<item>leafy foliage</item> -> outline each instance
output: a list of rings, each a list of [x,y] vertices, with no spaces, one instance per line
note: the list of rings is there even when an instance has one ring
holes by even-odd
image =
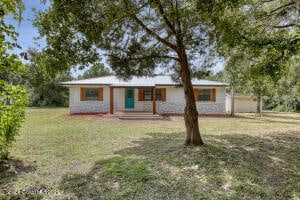
[[[266,109],[274,109],[278,111],[299,111],[300,109],[300,77],[299,56],[295,56],[290,59],[288,67],[289,65],[289,70],[286,76],[284,76],[280,79],[278,81],[271,91],[273,91],[272,95],[271,95],[267,97],[264,105]]]
[[[68,106],[68,88],[60,86],[60,82],[71,80],[72,78],[69,71],[57,72],[51,76],[49,76],[45,73],[45,69],[47,66],[46,60],[47,61],[49,57],[42,52],[40,52],[31,49],[29,52],[29,56],[31,57],[31,63],[26,66],[26,72],[22,78],[23,80],[23,84],[25,84],[28,90],[29,102],[29,106]]]
[[[218,3],[217,1],[211,4],[210,16],[215,26],[214,37],[217,42],[218,52],[225,57],[228,61],[225,69],[229,79],[230,85],[236,87],[241,86],[240,91],[257,95],[259,97],[267,95],[273,95],[273,86],[283,83],[279,80],[285,79],[289,70],[289,61],[292,56],[299,54],[300,45],[299,3],[291,0],[249,1],[245,0],[237,1],[229,1],[230,6],[226,7],[223,6],[217,7]]]
[[[14,140],[16,135],[17,135],[23,121],[25,117],[25,106],[27,105],[26,96],[26,90],[22,88],[17,86],[13,86],[8,84],[3,81],[0,81],[0,89],[1,87],[0,94],[0,159],[7,159],[9,151],[8,150]]]
[[[156,67],[163,67],[172,69],[179,60],[177,55],[179,50],[176,38],[180,35],[188,56],[190,65],[206,51],[206,47],[209,46],[207,34],[209,30],[204,18],[200,20],[198,14],[202,13],[195,10],[196,3],[192,1],[188,2],[180,1],[138,1],[134,0],[117,2],[108,0],[86,1],[78,0],[70,2],[58,0],[55,0],[50,8],[45,12],[39,13],[35,22],[35,26],[39,29],[42,38],[46,35],[48,47],[44,50],[53,59],[57,61],[58,66],[48,70],[55,70],[68,69],[75,66],[86,66],[99,60],[104,56],[108,56],[110,65],[117,75],[124,77],[129,77],[133,75],[153,75],[154,71]],[[180,25],[177,25],[179,19]]]
[[[68,88],[60,86],[60,82],[61,82],[73,79],[72,78],[69,72],[62,72],[58,73],[54,78],[46,78],[42,71],[38,66],[34,64],[30,64],[27,68],[25,78],[24,76],[26,82],[26,86],[28,90],[29,102],[29,106],[68,106],[68,95],[69,93]]]
[[[96,63],[92,65],[90,69],[89,69],[85,72],[84,73],[84,74],[77,77],[79,79],[85,79],[98,77],[107,76],[112,74],[109,69],[105,67],[102,63]]]
[[[18,47],[18,45],[14,43],[8,42],[6,38],[9,37],[13,40],[16,40],[17,33],[15,31],[13,26],[5,23],[4,18],[7,15],[12,14],[16,18],[21,19],[21,13],[24,8],[21,1],[17,0],[7,1],[5,0],[0,2],[0,74],[1,78],[0,83],[0,159],[7,159],[9,152],[9,148],[14,140],[15,136],[17,135],[22,122],[25,116],[24,109],[27,104],[27,98],[25,94],[25,89],[19,86],[15,86],[10,83],[6,83],[7,77],[6,79],[5,74],[20,74],[24,71],[24,67],[16,54],[11,54],[6,51],[11,50],[16,47]]]
[[[6,1],[6,0],[0,2],[0,59],[0,73],[2,73],[7,70],[9,70],[13,72],[20,72],[25,69],[24,68],[24,67],[20,61],[18,55],[8,53],[7,50],[11,50],[15,48],[15,47],[19,47],[17,43],[8,42],[7,39],[9,36],[12,40],[16,40],[18,34],[17,34],[14,29],[14,25],[6,24],[4,18],[6,15],[11,14],[16,18],[20,19],[20,13],[17,11],[21,12],[24,8],[21,2],[18,0]]]

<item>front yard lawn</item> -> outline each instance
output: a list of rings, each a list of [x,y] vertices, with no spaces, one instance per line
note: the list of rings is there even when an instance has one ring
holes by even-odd
[[[108,118],[104,119],[86,118],[65,116],[69,109],[39,109],[31,108],[26,111],[26,121],[11,151],[11,160],[0,162],[0,199],[20,199],[24,198],[43,199],[252,199],[300,199],[300,113],[265,113],[260,117],[253,114],[246,114],[240,115],[236,118],[199,118],[200,130],[206,146],[195,148],[185,148],[183,144],[185,137],[185,129],[183,119],[179,117],[173,117],[168,120],[154,121],[128,121],[116,120]]]

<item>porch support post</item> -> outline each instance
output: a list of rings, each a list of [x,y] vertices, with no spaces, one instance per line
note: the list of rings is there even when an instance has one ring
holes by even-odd
[[[153,87],[152,90],[152,98],[153,110],[153,114],[156,114],[156,87]]]
[[[114,98],[113,91],[113,87],[110,87],[110,114],[113,114],[113,110],[114,110],[113,106]]]

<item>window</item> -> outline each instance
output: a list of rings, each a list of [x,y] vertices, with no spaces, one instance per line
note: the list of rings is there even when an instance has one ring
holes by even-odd
[[[99,99],[99,89],[97,88],[85,88],[85,100],[88,101],[98,101]]]
[[[158,89],[156,89],[156,101],[162,101],[162,89],[160,88]]]
[[[143,101],[152,101],[152,89],[143,89]]]
[[[152,88],[140,88],[139,90],[138,101],[152,101],[153,99]],[[166,88],[157,88],[156,91],[156,101],[166,101]]]
[[[211,101],[211,90],[209,89],[199,89],[198,96],[198,101]]]

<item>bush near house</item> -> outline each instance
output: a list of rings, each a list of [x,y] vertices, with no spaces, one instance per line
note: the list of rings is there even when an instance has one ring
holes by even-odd
[[[7,159],[9,154],[9,149],[14,141],[16,136],[18,133],[22,123],[25,117],[25,107],[27,103],[26,93],[25,89],[18,86],[13,86],[8,84],[4,82],[0,82],[0,140],[0,159]]]

